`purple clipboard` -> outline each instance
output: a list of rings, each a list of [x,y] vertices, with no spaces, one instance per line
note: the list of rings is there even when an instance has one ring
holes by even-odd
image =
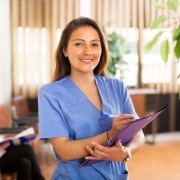
[[[137,133],[142,129],[147,126],[147,125],[158,117],[168,106],[167,104],[160,109],[154,113],[141,118],[137,119],[134,120],[119,133],[111,139],[110,140],[106,146],[109,147],[113,146],[118,139],[120,139],[122,144],[124,145],[128,143],[134,136]],[[82,166],[86,166],[94,164],[100,162],[100,160],[85,160],[82,164]]]

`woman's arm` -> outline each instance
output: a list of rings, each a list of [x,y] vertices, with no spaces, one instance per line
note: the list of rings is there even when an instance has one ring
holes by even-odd
[[[49,142],[52,144],[53,148],[59,157],[64,161],[68,161],[70,160],[82,158],[88,155],[89,154],[87,150],[86,151],[86,146],[93,146],[90,144],[94,141],[99,142],[97,143],[103,144],[107,143],[107,137],[106,133],[102,133],[102,134],[90,138],[79,140],[70,140],[66,137],[62,137],[54,138],[49,139]]]
[[[60,158],[64,161],[65,161],[82,158],[88,155],[89,153],[89,151],[87,151],[87,147],[93,149],[94,147],[93,141],[104,147],[103,145],[104,145],[108,142],[107,131],[96,136],[85,139],[79,140],[70,140],[66,137],[50,138],[49,141],[52,145],[55,151]],[[111,135],[115,135],[118,132],[131,121],[133,120],[134,116],[130,114],[124,114],[114,118],[111,130]]]
[[[144,140],[145,140],[143,131],[139,131],[129,143],[125,146],[123,146],[120,141],[121,140],[116,141],[115,145],[111,147],[106,147],[94,142],[93,145],[95,146],[91,147],[89,146],[88,145],[87,150],[91,155],[86,157],[86,159],[97,160],[101,160],[118,161],[123,161],[128,157],[129,153],[126,148],[127,147],[132,155],[144,144]]]
[[[130,149],[132,155],[137,151],[138,151],[140,147],[144,144],[145,140],[144,134],[142,130],[138,132],[134,137],[126,146],[127,147]]]

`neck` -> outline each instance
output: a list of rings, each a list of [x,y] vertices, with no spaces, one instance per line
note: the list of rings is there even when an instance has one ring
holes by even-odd
[[[94,84],[94,74],[87,74],[89,75],[82,74],[84,75],[71,74],[70,77],[70,79],[74,81],[77,85],[81,86],[85,86],[88,85],[86,86],[93,84]]]

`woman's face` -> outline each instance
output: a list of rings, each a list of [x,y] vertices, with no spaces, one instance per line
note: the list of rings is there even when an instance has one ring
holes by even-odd
[[[63,50],[65,57],[68,57],[70,63],[71,69],[71,74],[74,73],[78,72],[85,73],[93,73],[93,71],[98,64],[99,63],[102,50],[100,39],[98,34],[96,30],[90,26],[84,26],[77,29],[72,33],[68,42],[67,48]]]

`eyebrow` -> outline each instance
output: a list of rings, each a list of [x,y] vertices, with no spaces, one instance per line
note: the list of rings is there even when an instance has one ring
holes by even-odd
[[[86,40],[82,39],[78,38],[79,39],[75,39],[72,41],[83,41],[84,42]],[[95,39],[90,41],[96,41],[100,42],[100,40],[99,39]]]

